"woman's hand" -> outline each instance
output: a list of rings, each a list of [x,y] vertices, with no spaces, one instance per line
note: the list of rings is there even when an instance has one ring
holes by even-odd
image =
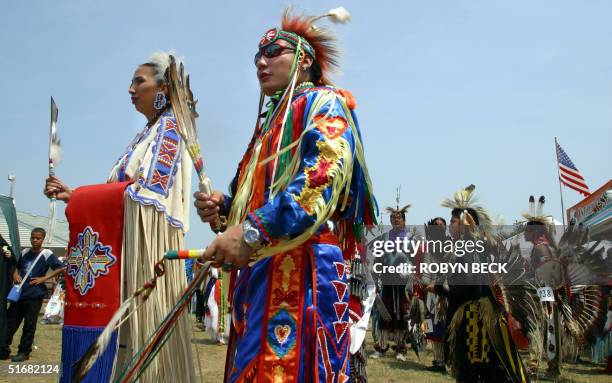
[[[67,203],[70,199],[72,192],[73,191],[58,178],[53,176],[47,178],[45,183],[44,194],[49,198],[55,197],[56,199],[61,200]]]

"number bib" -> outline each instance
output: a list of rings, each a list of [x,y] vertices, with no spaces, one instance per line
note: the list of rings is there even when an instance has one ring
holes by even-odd
[[[545,286],[547,287],[538,288],[537,291],[539,297],[541,302],[553,302],[555,301],[553,289],[551,287]]]

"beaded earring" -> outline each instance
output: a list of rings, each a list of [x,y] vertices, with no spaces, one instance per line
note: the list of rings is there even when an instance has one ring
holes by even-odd
[[[154,102],[154,107],[156,110],[160,110],[164,108],[167,104],[167,100],[166,96],[162,91],[158,91],[156,94]]]

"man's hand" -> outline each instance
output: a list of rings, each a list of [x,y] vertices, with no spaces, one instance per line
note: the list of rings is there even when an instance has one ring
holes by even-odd
[[[55,197],[56,199],[61,200],[67,203],[70,199],[72,192],[73,191],[58,178],[54,176],[46,178],[45,187],[43,193],[49,198]]]
[[[230,262],[240,269],[248,264],[255,251],[244,242],[242,225],[234,225],[236,226],[229,227],[223,234],[219,235],[207,249],[204,254],[204,259],[207,261],[212,260],[219,266]]]
[[[33,278],[30,280],[30,284],[34,286],[39,285],[45,282],[47,280],[44,276],[42,277]]]
[[[203,222],[212,223],[219,222],[220,218],[219,213],[221,207],[224,203],[224,196],[222,192],[218,191],[214,191],[212,195],[208,195],[201,192],[194,192],[194,205],[196,208],[198,214]]]
[[[22,278],[18,273],[14,273],[16,274],[13,274],[13,283],[16,284],[20,284],[22,282]]]

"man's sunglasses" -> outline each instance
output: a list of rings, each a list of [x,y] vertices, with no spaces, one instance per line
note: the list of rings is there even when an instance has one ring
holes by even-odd
[[[268,58],[272,58],[277,57],[288,52],[295,52],[294,48],[282,46],[275,43],[260,48],[254,57],[255,66],[262,56]]]

